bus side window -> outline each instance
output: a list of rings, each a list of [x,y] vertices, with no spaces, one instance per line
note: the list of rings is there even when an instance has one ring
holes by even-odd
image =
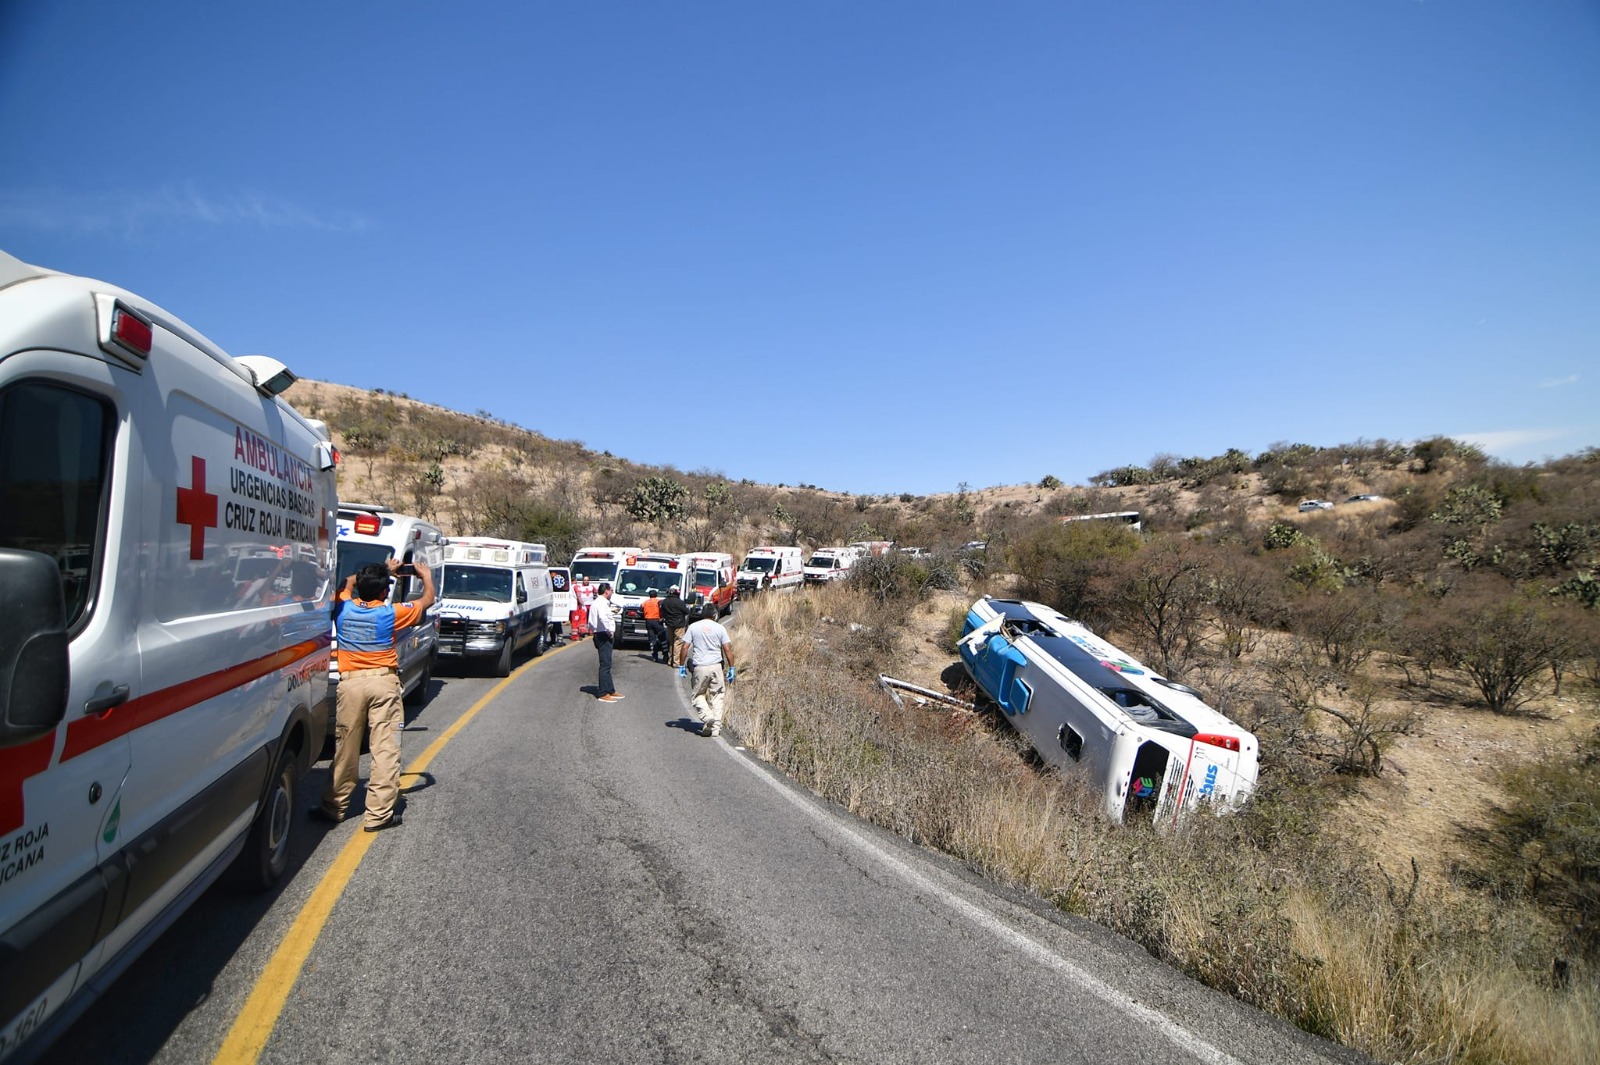
[[[1083,750],[1083,736],[1066,724],[1062,724],[1058,729],[1058,742],[1065,753],[1074,761],[1081,761]]]

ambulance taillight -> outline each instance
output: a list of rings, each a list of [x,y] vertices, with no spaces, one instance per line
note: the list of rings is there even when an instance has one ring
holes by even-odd
[[[381,529],[381,520],[375,515],[359,515],[354,521],[354,532],[363,535],[376,535]]]

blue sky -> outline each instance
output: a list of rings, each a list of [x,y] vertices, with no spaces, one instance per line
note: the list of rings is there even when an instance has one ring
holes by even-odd
[[[107,279],[156,300],[234,353],[270,352],[305,377],[389,389],[645,462],[859,492],[930,492],[1091,474],[1158,455],[1452,434],[1518,464],[1600,443],[1600,5],[1590,0],[1366,0],[943,2],[279,3],[0,1],[0,248],[33,263]]]

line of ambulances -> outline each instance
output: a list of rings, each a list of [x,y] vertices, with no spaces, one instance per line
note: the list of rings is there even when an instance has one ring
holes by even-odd
[[[539,651],[562,618],[550,609],[583,576],[615,584],[624,570],[664,588],[668,574],[683,596],[727,614],[738,589],[732,556],[710,552],[654,558],[633,547],[582,549],[567,570],[548,568],[541,545],[446,539],[438,527],[380,506],[337,502],[334,447],[325,424],[303,417],[279,396],[296,377],[275,359],[229,355],[164,309],[113,285],[32,266],[0,252],[0,641],[0,1059],[39,1053],[220,875],[267,887],[287,870],[299,781],[324,747],[338,674],[332,652],[331,605],[344,578],[367,562],[428,562],[454,627],[441,637],[438,606],[398,644],[401,680],[411,701],[425,700],[441,652],[488,655],[503,675],[519,643]],[[420,598],[421,580],[402,574],[391,586],[392,603]],[[787,552],[762,586],[781,586],[795,569]]]
[[[259,356],[233,358],[169,312],[113,285],[34,267],[0,252],[0,605],[7,621],[0,628],[0,1057],[35,1053],[78,1014],[213,881],[229,870],[243,882],[270,885],[287,867],[299,782],[320,749],[327,730],[336,501],[334,448],[325,425],[303,417],[277,395],[295,379],[281,363]]]

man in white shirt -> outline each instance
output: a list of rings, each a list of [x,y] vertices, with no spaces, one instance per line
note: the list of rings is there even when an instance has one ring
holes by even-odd
[[[734,659],[728,632],[715,618],[715,610],[708,605],[706,615],[689,625],[684,631],[676,650],[681,673],[686,664],[692,675],[693,704],[702,721],[702,736],[714,737],[721,731],[726,683],[735,676]]]
[[[600,701],[611,703],[620,701],[625,697],[615,691],[612,674],[612,653],[616,629],[616,617],[611,604],[612,589],[610,583],[601,583],[588,611],[588,623],[591,629],[598,656],[599,668],[597,695]]]

